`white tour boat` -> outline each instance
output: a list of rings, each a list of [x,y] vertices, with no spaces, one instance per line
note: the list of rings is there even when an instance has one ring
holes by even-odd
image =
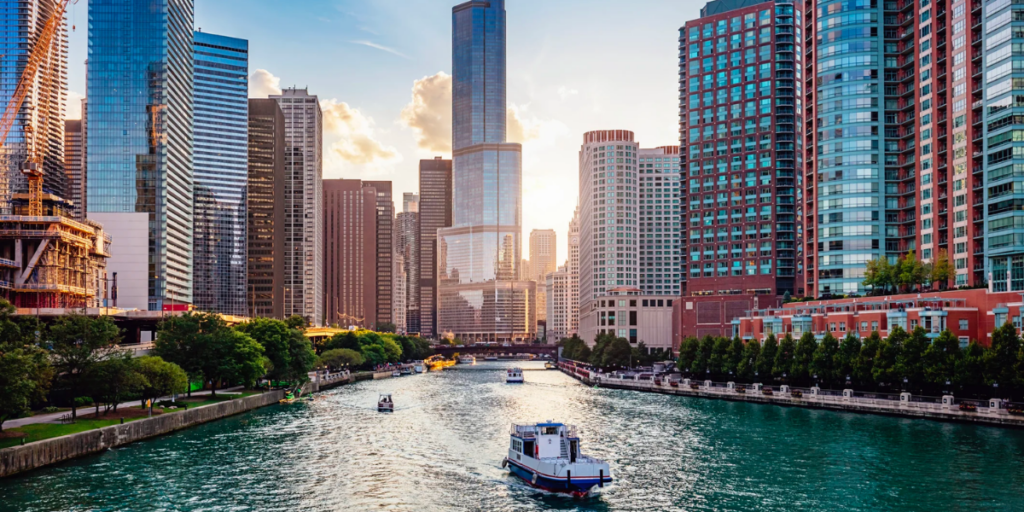
[[[418,360],[413,363],[414,364],[413,368],[415,373],[419,374],[425,372],[425,368],[424,364],[422,360]]]
[[[485,356],[485,360],[488,361],[497,361],[498,359],[499,358],[495,355],[487,355],[489,356]]]
[[[457,361],[461,364],[475,364],[476,360],[474,356],[470,355],[460,355]]]
[[[575,426],[549,421],[532,425],[511,425],[509,454],[501,463],[512,473],[534,487],[553,492],[567,493],[577,496],[585,496],[595,487],[601,487],[612,482],[609,464],[602,460],[583,455],[580,450],[580,440]]]
[[[394,412],[394,404],[390,394],[381,394],[378,401],[378,412]]]
[[[518,367],[515,367],[507,369],[506,374],[506,383],[524,383],[524,379],[522,370]]]

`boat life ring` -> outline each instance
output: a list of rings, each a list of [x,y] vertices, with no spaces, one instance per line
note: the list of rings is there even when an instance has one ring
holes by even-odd
[[[534,471],[531,482],[532,484],[536,484],[537,482],[538,474],[535,472]]]
[[[507,458],[503,458],[503,460],[501,464],[501,466],[503,469],[507,467],[508,461],[508,459]]]

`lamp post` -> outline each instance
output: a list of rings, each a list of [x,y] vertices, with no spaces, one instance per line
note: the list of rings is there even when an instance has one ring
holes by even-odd
[[[998,398],[998,386],[999,388],[998,382],[993,382],[993,390],[994,398]]]

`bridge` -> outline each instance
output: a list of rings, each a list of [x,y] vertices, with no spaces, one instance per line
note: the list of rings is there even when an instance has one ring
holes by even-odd
[[[474,345],[470,346],[434,345],[432,347],[435,353],[446,357],[450,357],[456,353],[463,355],[484,356],[490,355],[513,354],[520,354],[547,355],[553,358],[557,355],[557,345],[521,344],[523,345],[499,346],[492,346]]]

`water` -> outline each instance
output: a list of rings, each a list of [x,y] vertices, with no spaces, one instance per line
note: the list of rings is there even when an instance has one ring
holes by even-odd
[[[326,399],[313,403],[274,406],[0,481],[0,510],[180,510],[184,511],[363,510],[412,511],[453,510],[697,510],[733,511],[844,510],[849,511],[1024,510],[1024,431],[589,388],[556,371],[526,371],[527,385],[503,385],[501,369],[512,363],[483,363],[436,373],[360,383],[325,392]],[[509,423],[550,419],[580,425],[584,452],[609,460],[616,482],[593,497],[580,500],[537,492],[511,477],[499,465],[507,450]],[[376,413],[375,404],[380,392],[392,392],[399,410],[392,415]]]

